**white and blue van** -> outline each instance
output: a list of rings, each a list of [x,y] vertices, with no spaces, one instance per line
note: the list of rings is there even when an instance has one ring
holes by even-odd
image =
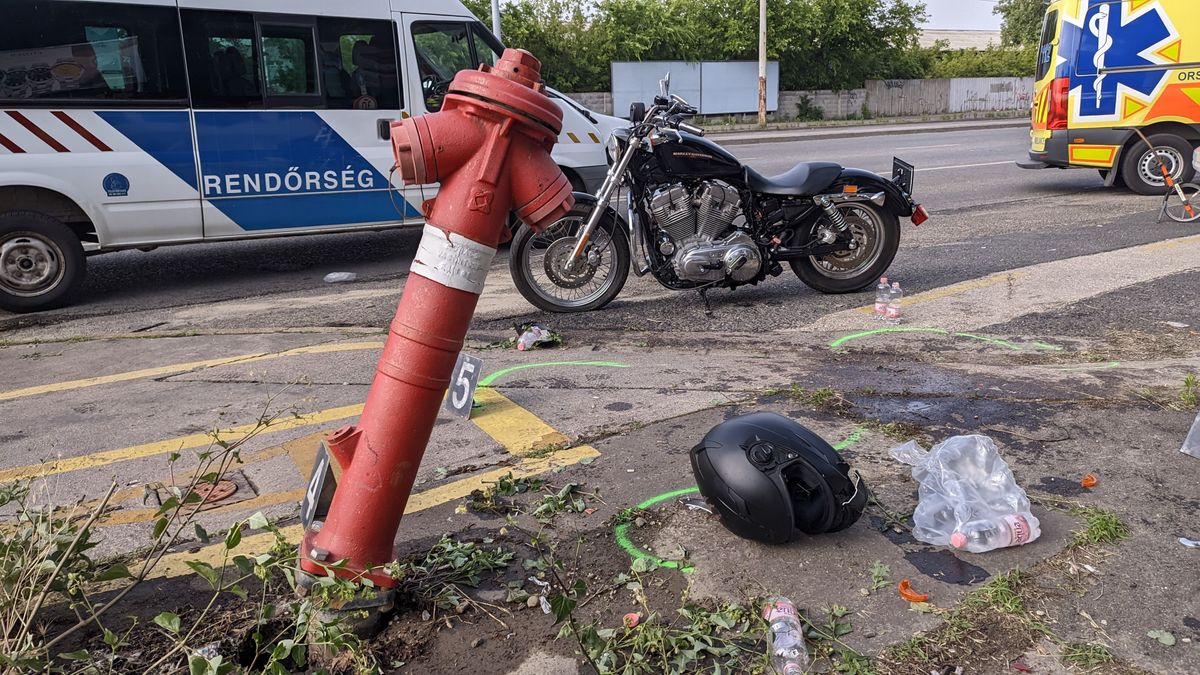
[[[64,304],[84,278],[86,256],[108,251],[197,242],[421,225],[420,203],[436,189],[399,187],[399,176],[393,177],[389,125],[394,119],[438,110],[455,72],[495,61],[502,45],[456,0],[0,0],[0,309],[31,312]],[[577,190],[594,192],[606,170],[604,139],[622,120],[592,113],[552,91],[564,113],[563,132],[552,154]]]

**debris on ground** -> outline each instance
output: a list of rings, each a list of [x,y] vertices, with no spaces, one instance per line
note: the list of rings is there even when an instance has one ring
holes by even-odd
[[[1188,538],[1184,537],[1180,537],[1178,540],[1180,544],[1190,548],[1200,548],[1200,540],[1195,540]]]
[[[339,283],[352,282],[357,280],[358,276],[356,273],[348,272],[336,272],[327,274],[324,278],[325,283]]]
[[[922,542],[978,553],[1029,543],[1040,537],[1040,522],[1032,514],[1029,500],[1024,490],[1016,482],[1011,470],[999,453],[993,440],[983,435],[953,436],[927,452],[915,441],[910,441],[889,451],[893,459],[912,466],[912,476],[919,484],[918,504],[913,516],[913,537]]]
[[[524,351],[544,346],[557,346],[563,344],[561,335],[537,323],[518,325],[517,330],[519,336],[515,345],[517,350]]]
[[[1184,442],[1181,452],[1200,459],[1200,414],[1198,414]]]
[[[922,603],[929,600],[929,595],[926,593],[921,593],[913,589],[909,579],[902,579],[898,584],[898,592],[901,597],[908,602],[913,603]]]
[[[1099,481],[1097,477],[1092,473],[1088,473],[1081,479],[1080,483],[1083,488],[1090,489],[1095,488]]]

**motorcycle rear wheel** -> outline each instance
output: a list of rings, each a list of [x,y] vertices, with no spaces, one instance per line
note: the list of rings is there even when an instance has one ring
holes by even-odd
[[[568,271],[565,266],[579,233],[595,205],[577,204],[568,214],[542,232],[534,233],[525,223],[520,226],[511,244],[509,266],[513,282],[523,297],[541,310],[559,313],[576,313],[600,309],[617,297],[627,280],[631,259],[629,241],[624,231],[610,214],[603,216],[585,251],[586,263],[580,270]]]
[[[840,294],[854,292],[875,284],[880,276],[890,267],[898,249],[900,238],[900,226],[897,214],[870,203],[848,203],[838,207],[843,213],[858,245],[858,249],[817,257],[809,257],[791,261],[790,265],[794,273],[809,287],[826,294]],[[817,226],[825,223],[824,217]]]

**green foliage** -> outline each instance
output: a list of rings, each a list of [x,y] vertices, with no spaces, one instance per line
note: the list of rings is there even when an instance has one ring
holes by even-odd
[[[1002,17],[1001,34],[1004,45],[1021,45],[1025,46],[1038,44],[1045,14],[1045,0],[999,0],[992,12]]]
[[[1197,375],[1193,373],[1188,373],[1185,377],[1179,395],[1180,403],[1187,409],[1194,409],[1200,406],[1200,382],[1198,382]]]
[[[610,62],[668,60],[757,60],[757,1],[748,0],[510,0],[502,7],[502,31],[506,45],[528,49],[543,62],[543,76],[550,86],[566,91],[605,91],[611,89]],[[921,77],[923,57],[917,47],[918,27],[924,17],[924,5],[898,0],[774,0],[768,4],[768,58],[780,61],[781,90],[859,88],[865,79]],[[466,4],[477,17],[490,16],[490,0],[466,0]]]
[[[1063,661],[1069,664],[1082,667],[1092,667],[1114,662],[1113,656],[1105,646],[1097,644],[1087,644],[1077,643],[1068,645],[1063,652]]]
[[[423,603],[427,603],[446,611],[460,611],[469,601],[459,586],[475,587],[481,582],[482,573],[505,568],[513,559],[513,553],[499,547],[489,550],[471,542],[460,542],[445,535],[422,557],[390,563],[386,568],[387,572],[398,581],[398,591],[413,596]]]
[[[805,95],[800,97],[797,107],[797,119],[803,121],[819,121],[824,119],[824,110],[814,104],[811,98]]]
[[[970,49],[935,51],[925,76],[932,78],[999,77],[1023,77],[1032,75],[1035,71],[1036,63],[1036,43],[1021,47],[992,47],[982,50]]]
[[[869,571],[871,578],[871,590],[874,591],[890,586],[889,577],[891,573],[890,567],[877,559],[871,566]]]

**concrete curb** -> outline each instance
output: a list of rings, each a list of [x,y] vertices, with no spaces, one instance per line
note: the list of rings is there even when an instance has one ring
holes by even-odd
[[[721,145],[740,145],[812,140],[829,140],[836,139],[961,131],[1029,127],[1029,119],[981,121],[932,123],[915,123],[888,125],[872,125],[825,128],[812,128],[788,130],[769,130],[750,132],[737,132],[715,133],[707,137]]]

